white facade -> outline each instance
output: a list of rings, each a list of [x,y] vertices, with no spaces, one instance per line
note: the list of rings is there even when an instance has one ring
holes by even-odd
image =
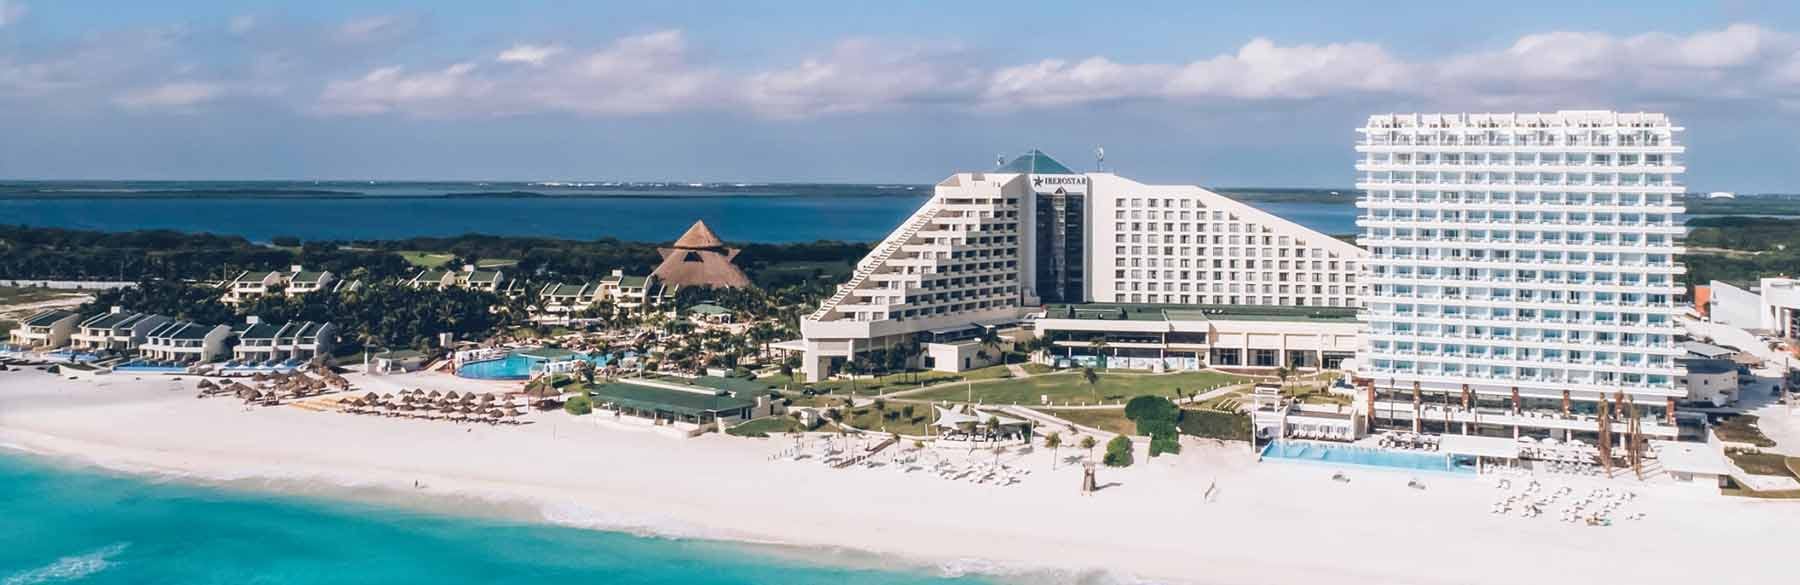
[[[1710,293],[1707,303],[1707,314],[1712,322],[1748,330],[1772,330],[1772,314],[1767,314],[1769,307],[1763,295],[1740,288],[1725,282],[1714,280],[1708,286]],[[1763,290],[1769,290],[1766,282]],[[1777,296],[1782,296],[1781,291],[1777,291]],[[1786,296],[1796,296],[1789,292]]]
[[[937,184],[932,198],[861,260],[852,278],[801,323],[807,380],[818,380],[828,374],[834,360],[847,360],[872,349],[965,342],[976,328],[1014,321],[1041,308],[1041,301],[1144,303],[1163,305],[1241,305],[1355,307],[1362,250],[1199,187],[1146,185],[1108,173],[1076,173],[1035,150],[994,172],[956,174]],[[955,362],[979,365],[959,354]],[[933,368],[945,369],[935,355]]]
[[[1361,244],[1370,251],[1364,276],[1366,337],[1357,357],[1358,375],[1378,391],[1377,424],[1433,428],[1438,416],[1420,422],[1418,391],[1426,403],[1444,404],[1442,431],[1518,433],[1520,427],[1578,431],[1598,426],[1581,418],[1602,398],[1626,397],[1645,422],[1644,433],[1673,436],[1673,403],[1686,393],[1677,383],[1681,350],[1676,344],[1682,225],[1680,128],[1662,115],[1568,110],[1552,114],[1377,115],[1358,131]],[[1549,417],[1520,416],[1529,410]]]
[[[912,340],[914,334],[979,322],[1017,319],[1026,301],[1022,284],[1028,276],[1022,257],[1021,211],[1032,193],[1026,173],[959,173],[937,184],[933,197],[860,261],[851,279],[813,313],[802,318],[801,327],[807,349],[803,367],[809,381],[822,379],[832,358],[849,359],[872,348],[897,346]]]
[[[1091,173],[1092,232],[1090,285],[1092,302],[1356,307],[1358,260],[1366,254],[1360,248],[1194,185],[1147,185],[1106,173]]]
[[[1739,326],[1747,329],[1756,328],[1772,332],[1784,338],[1793,339],[1800,336],[1800,280],[1788,278],[1763,278],[1759,283],[1758,321],[1756,326]]]

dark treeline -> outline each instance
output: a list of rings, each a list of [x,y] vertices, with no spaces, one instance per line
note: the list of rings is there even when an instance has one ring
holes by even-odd
[[[421,290],[395,284],[379,283],[340,293],[315,293],[290,297],[278,295],[265,296],[234,310],[219,301],[218,289],[167,281],[144,281],[135,287],[102,291],[81,310],[89,314],[117,306],[131,310],[172,316],[206,324],[245,325],[245,317],[254,315],[268,322],[310,321],[335,323],[340,329],[339,353],[355,352],[366,346],[428,348],[435,347],[439,333],[451,333],[458,339],[478,339],[502,328],[524,322],[523,308],[494,294],[463,289]]]
[[[1683,242],[1691,250],[1682,258],[1688,269],[1686,280],[1690,285],[1703,285],[1713,280],[1743,283],[1754,281],[1762,277],[1800,274],[1800,219],[1738,216],[1694,218],[1687,223],[1692,229]]]
[[[243,270],[276,270],[303,263],[309,270],[329,270],[343,275],[359,267],[377,276],[402,274],[407,268],[405,261],[394,254],[354,249],[328,244],[309,244],[296,249],[259,246],[241,237],[183,233],[164,230],[117,233],[18,226],[0,226],[0,278],[136,281],[145,278],[219,280]]]
[[[292,238],[276,238],[280,246],[258,245],[240,237],[160,231],[140,231],[119,233],[0,225],[0,278],[137,281],[142,279],[221,280],[244,270],[284,270],[293,265],[303,265],[309,270],[328,270],[343,276],[375,280],[392,279],[418,271],[394,252],[417,251],[452,254],[451,267],[483,260],[517,261],[507,271],[509,277],[537,280],[593,280],[617,268],[636,275],[646,274],[660,262],[658,243],[630,242],[607,238],[588,241],[473,235],[370,241],[328,241],[300,242]],[[794,285],[827,274],[840,274],[869,249],[867,244],[822,241],[810,243],[745,245],[737,263],[766,287]]]

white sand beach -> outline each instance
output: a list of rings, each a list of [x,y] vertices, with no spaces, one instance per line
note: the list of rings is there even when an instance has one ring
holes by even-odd
[[[1782,582],[1792,579],[1792,544],[1779,537],[1800,525],[1800,503],[1739,500],[1628,481],[1546,480],[1582,491],[1602,484],[1639,493],[1629,510],[1646,516],[1601,528],[1488,513],[1496,491],[1493,479],[1426,474],[1426,490],[1407,488],[1410,474],[1287,463],[1255,463],[1248,450],[1190,442],[1181,456],[1155,459],[1126,470],[1100,469],[1101,492],[1079,495],[1079,467],[1052,468],[1050,450],[1006,457],[1033,470],[1025,482],[1002,488],[885,469],[835,470],[814,462],[769,461],[792,440],[708,436],[685,441],[556,413],[530,414],[527,426],[463,425],[315,412],[289,407],[246,409],[235,399],[195,400],[194,380],[112,375],[93,381],[66,381],[34,370],[0,372],[0,444],[125,471],[215,480],[262,478],[385,487],[441,496],[471,496],[536,506],[549,521],[665,535],[781,543],[816,551],[840,547],[944,566],[987,567],[1000,572],[1035,569],[1131,576],[1156,582],[1242,584],[1490,584],[1604,582],[1655,584]],[[1350,476],[1348,484],[1329,479],[1338,470]],[[378,389],[377,383],[352,375],[357,384]],[[1213,502],[1202,496],[1216,482]]]

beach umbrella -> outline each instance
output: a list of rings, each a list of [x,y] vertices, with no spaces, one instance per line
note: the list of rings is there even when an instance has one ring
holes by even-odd
[[[475,402],[475,396],[473,393],[469,393],[463,395],[460,400],[461,403],[468,404]]]
[[[373,392],[367,392],[362,398],[367,402],[374,402],[379,400],[379,396]]]
[[[429,397],[435,399],[439,398],[443,396],[438,390],[433,390],[429,393]]]
[[[209,380],[203,379],[197,384],[197,388],[203,390],[210,389],[214,389],[214,384]]]
[[[445,393],[444,398],[450,401],[455,401],[461,399],[457,392],[453,391]]]

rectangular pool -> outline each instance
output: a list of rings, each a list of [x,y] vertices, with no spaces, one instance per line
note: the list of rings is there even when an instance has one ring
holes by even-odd
[[[1442,454],[1395,451],[1358,446],[1298,441],[1274,441],[1266,446],[1262,452],[1263,458],[1309,462],[1380,467],[1402,470],[1473,474],[1477,471],[1473,467],[1453,464],[1449,456]]]

